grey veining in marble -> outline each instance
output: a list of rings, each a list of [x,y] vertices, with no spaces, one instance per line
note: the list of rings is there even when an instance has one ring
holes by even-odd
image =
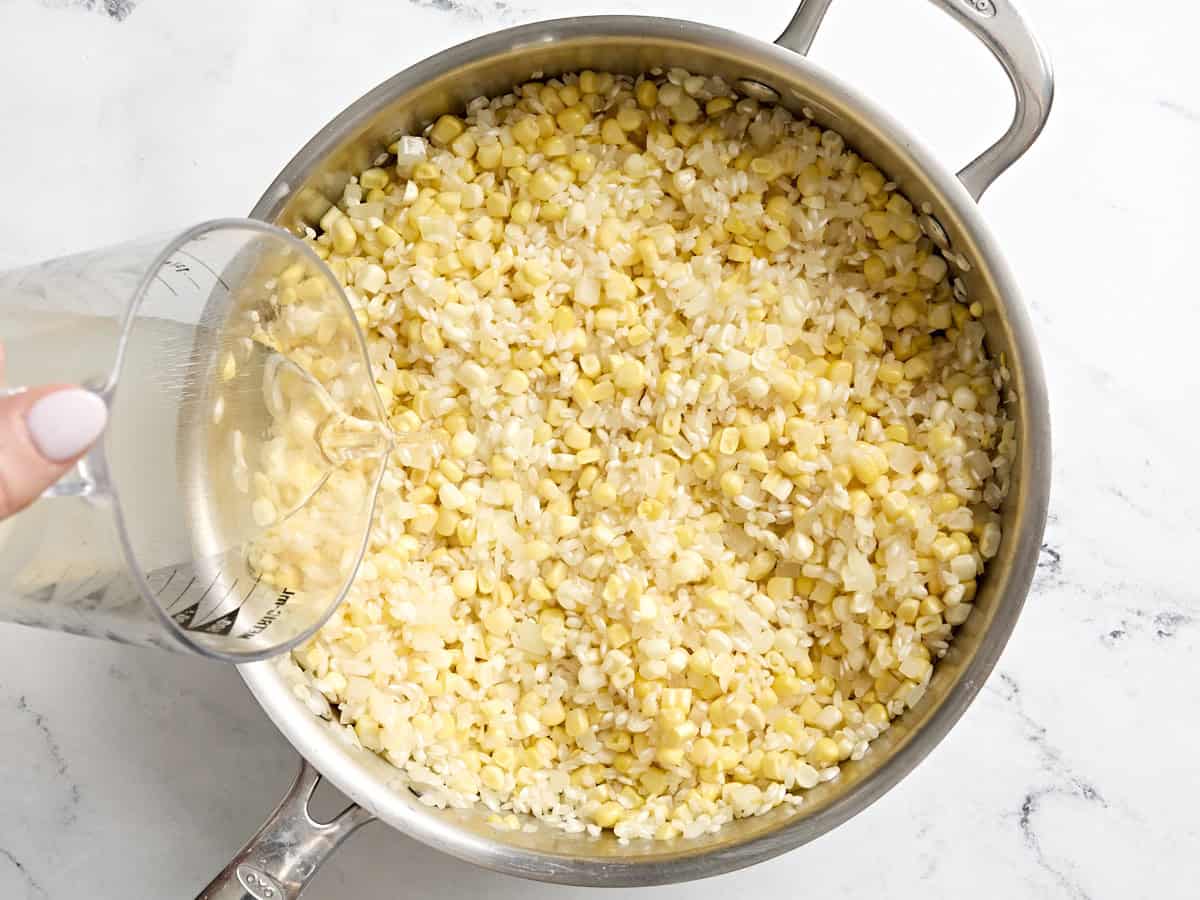
[[[867,812],[808,847],[750,870],[693,885],[647,890],[649,896],[695,900],[728,896],[1055,898],[1098,900],[1200,896],[1200,826],[1195,815],[1200,747],[1200,600],[1192,562],[1200,551],[1200,454],[1196,222],[1200,201],[1200,11],[1190,2],[1025,1],[1053,54],[1059,83],[1057,108],[1040,143],[991,190],[982,204],[1024,289],[1045,353],[1056,436],[1052,515],[1032,596],[999,667],[965,718],[919,769]],[[0,220],[0,268],[202,219],[246,211],[283,163],[326,120],[375,83],[432,52],[503,25],[558,15],[633,11],[693,18],[772,39],[792,13],[787,0],[738,4],[676,0],[590,4],[577,0],[276,0],[175,3],[157,0],[0,0],[0,162],[6,201]],[[294,756],[230,670],[193,660],[0,626],[0,899],[191,897],[256,827],[292,778]],[[813,57],[859,84],[912,124],[950,166],[961,165],[1004,128],[1011,105],[1003,80],[980,49],[919,0],[837,0]],[[598,893],[522,882],[474,869],[373,824],[350,841],[316,879],[312,900],[418,897],[563,898]]]

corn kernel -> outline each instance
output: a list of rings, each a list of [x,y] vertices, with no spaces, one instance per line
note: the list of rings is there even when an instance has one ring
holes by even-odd
[[[458,137],[464,133],[466,126],[462,120],[452,115],[442,115],[435,123],[430,132],[430,138],[434,143],[444,146],[448,145]]]
[[[624,809],[620,804],[614,801],[609,801],[596,810],[593,815],[594,822],[602,828],[612,828],[621,820],[624,815]]]
[[[529,190],[533,197],[541,201],[548,201],[562,189],[562,185],[551,175],[544,170],[534,173],[529,183]]]
[[[732,498],[740,494],[744,489],[744,479],[736,472],[731,470],[723,474],[720,480],[720,487],[725,497]]]
[[[756,422],[744,426],[741,431],[741,442],[748,450],[755,451],[765,448],[770,441],[770,427],[764,422]]]
[[[614,382],[619,389],[628,393],[641,391],[645,384],[645,377],[644,366],[639,360],[627,359],[621,362],[614,374]]]
[[[822,737],[816,743],[809,755],[810,761],[817,765],[829,765],[837,762],[840,757],[840,750],[836,742],[827,737]]]

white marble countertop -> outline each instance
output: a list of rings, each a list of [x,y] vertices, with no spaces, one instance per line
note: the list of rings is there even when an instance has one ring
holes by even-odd
[[[1084,900],[1195,897],[1200,878],[1200,827],[1195,816],[1200,598],[1186,565],[1200,546],[1200,481],[1188,474],[1200,452],[1200,433],[1190,403],[1197,394],[1195,240],[1200,189],[1200,77],[1194,4],[1151,0],[1137,6],[1079,0],[1027,2],[1058,67],[1058,105],[1042,140],[988,195],[983,205],[1031,304],[1048,372],[1056,434],[1052,511],[1038,579],[1012,641],[978,701],[919,769],[868,811],[808,847],[739,874],[645,893],[664,898],[744,896],[1054,898]],[[245,213],[286,159],[326,120],[375,83],[431,53],[504,24],[570,13],[636,10],[696,18],[772,40],[790,15],[788,0],[733,5],[706,0],[586,4],[575,0],[385,0],[170,3],[157,0],[0,0],[0,163],[7,199],[0,220],[0,269],[210,217]],[[293,775],[296,756],[256,706],[231,668],[3,625],[0,641],[0,898],[191,897],[259,825]],[[1004,80],[983,51],[919,0],[841,0],[818,41],[814,57],[876,95],[924,135],[949,166],[963,162],[1003,129],[1010,107]],[[313,900],[417,896],[562,898],[590,893],[498,877],[424,848],[382,825],[371,825],[337,854],[310,889]]]

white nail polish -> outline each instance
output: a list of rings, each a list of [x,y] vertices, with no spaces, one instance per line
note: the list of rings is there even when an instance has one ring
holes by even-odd
[[[82,389],[72,388],[54,392],[37,401],[26,414],[26,423],[32,440],[43,457],[55,462],[71,459],[90,446],[103,431],[107,422],[107,410],[103,400],[95,394]]]

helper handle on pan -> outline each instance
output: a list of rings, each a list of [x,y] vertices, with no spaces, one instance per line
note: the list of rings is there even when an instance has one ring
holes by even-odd
[[[958,177],[977,201],[997,177],[1001,174],[1031,146],[1045,125],[1053,100],[1053,75],[1049,60],[1011,0],[929,0],[962,24],[984,44],[1003,67],[1011,83],[1016,99],[1014,118],[1007,132],[995,143],[959,172]],[[801,0],[795,15],[776,43],[803,55],[807,53],[832,0]]]
[[[320,866],[337,847],[359,827],[373,820],[374,816],[363,808],[353,804],[328,823],[317,823],[308,812],[308,803],[320,779],[320,774],[306,761],[302,760],[299,774],[281,803],[258,832],[208,886],[198,895],[197,900],[294,900],[299,897]]]

